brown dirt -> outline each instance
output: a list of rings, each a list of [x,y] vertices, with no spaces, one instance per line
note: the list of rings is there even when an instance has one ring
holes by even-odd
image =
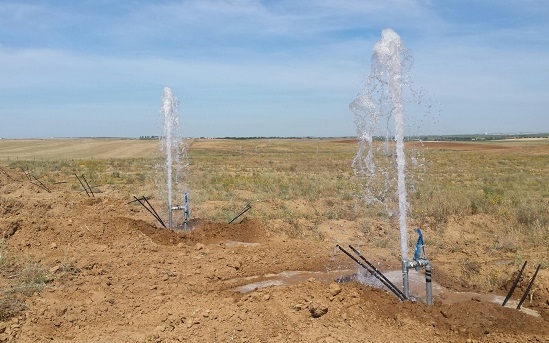
[[[543,313],[540,318],[474,298],[453,304],[442,303],[437,298],[433,307],[419,302],[400,302],[391,294],[353,281],[344,283],[326,282],[322,276],[310,277],[297,283],[261,288],[242,294],[233,289],[285,271],[320,271],[355,268],[351,261],[335,250],[335,243],[363,238],[363,234],[347,221],[337,221],[319,225],[324,239],[312,239],[305,236],[292,237],[271,228],[272,223],[249,218],[231,225],[200,220],[193,221],[194,231],[187,233],[159,228],[146,211],[115,192],[105,192],[91,198],[58,184],[50,194],[31,185],[16,171],[3,167],[11,174],[0,173],[0,230],[6,239],[10,253],[27,256],[38,262],[52,274],[54,280],[41,291],[26,299],[26,310],[0,324],[0,341],[29,342],[221,342],[229,341],[252,342],[471,342],[549,342],[548,308],[549,302],[549,282],[545,270],[540,276],[534,301],[527,304]],[[474,225],[489,225],[490,218],[479,216],[454,225],[462,231],[447,230],[447,242],[463,240],[483,242],[485,238]],[[438,254],[435,280],[447,286],[473,288],[469,285],[458,285],[450,262],[464,252],[457,251],[452,254]],[[374,260],[392,260],[393,256],[377,256],[378,250],[372,249]],[[480,255],[478,261],[490,260],[488,255]]]

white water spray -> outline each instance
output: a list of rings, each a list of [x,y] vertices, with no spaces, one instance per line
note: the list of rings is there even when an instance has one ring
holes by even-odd
[[[350,105],[350,110],[354,113],[359,143],[358,153],[352,163],[355,173],[366,180],[365,198],[369,204],[374,203],[383,204],[390,217],[397,210],[399,218],[401,249],[402,259],[407,258],[408,253],[407,234],[407,225],[406,221],[408,208],[406,182],[406,157],[404,151],[404,132],[405,124],[403,90],[403,86],[408,85],[409,81],[407,72],[411,66],[411,58],[398,35],[392,29],[384,29],[381,40],[375,44],[371,65],[371,74],[368,79],[364,92],[357,97]],[[394,135],[396,155],[396,185],[394,185],[394,163],[387,160],[393,155],[389,151],[389,137],[392,137],[390,125],[394,118]],[[385,139],[385,158],[380,165],[376,164],[375,158],[377,149],[374,143],[376,139]],[[398,198],[398,204],[397,208],[391,202],[395,194]],[[380,121],[387,125],[382,126]]]
[[[165,190],[161,190],[161,197],[166,197],[166,205],[168,209],[170,221],[169,225],[171,226],[171,212],[175,205],[180,205],[184,203],[185,184],[184,184],[186,171],[188,167],[186,147],[182,134],[179,119],[179,100],[173,94],[169,87],[165,87],[162,98],[161,117],[163,124],[163,134],[161,137],[161,150],[165,157],[164,171],[165,185]]]
[[[394,116],[395,124],[395,134],[397,162],[397,180],[399,211],[399,221],[401,245],[401,253],[403,258],[408,257],[407,232],[407,226],[406,222],[408,205],[405,178],[404,131],[404,116],[402,92],[402,64],[401,57],[404,51],[402,42],[399,36],[393,30],[387,29],[382,32],[382,40],[375,45],[374,50],[379,62],[386,70],[389,76],[388,83],[392,100],[392,112]]]

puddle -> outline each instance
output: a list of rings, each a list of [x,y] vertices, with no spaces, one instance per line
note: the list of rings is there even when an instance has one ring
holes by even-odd
[[[343,270],[335,270],[324,272],[296,271],[287,271],[277,274],[269,274],[261,276],[253,276],[242,279],[251,282],[233,289],[235,292],[246,293],[259,289],[274,286],[293,285],[305,282],[312,278],[319,281],[327,283],[336,282],[347,282],[356,280],[365,285],[385,289],[381,282],[373,276],[368,274],[356,273],[356,270],[347,269]],[[472,292],[455,292],[449,290],[435,282],[432,282],[432,288],[433,300],[439,300],[446,304],[452,304],[467,301],[474,298],[484,302],[490,302],[502,305],[504,300],[503,296],[491,294],[484,294]],[[426,302],[425,295],[425,276],[421,270],[417,271],[411,269],[408,274],[409,280],[409,294],[411,298],[417,301]],[[402,270],[391,270],[382,273],[398,288],[402,289]],[[540,317],[538,312],[523,306],[520,311],[533,316]],[[516,309],[518,301],[509,300],[505,307]]]
[[[245,293],[253,291],[257,289],[273,286],[288,285],[293,285],[301,283],[313,278],[322,282],[329,283],[346,278],[351,278],[356,271],[354,270],[336,270],[332,271],[322,272],[300,271],[285,271],[278,274],[269,274],[262,276],[247,277],[246,280],[257,280],[257,281],[235,288],[234,290],[241,293]]]
[[[227,241],[223,243],[226,247],[234,247],[238,246],[245,247],[253,247],[258,246],[261,244],[259,243],[255,243],[236,241]]]

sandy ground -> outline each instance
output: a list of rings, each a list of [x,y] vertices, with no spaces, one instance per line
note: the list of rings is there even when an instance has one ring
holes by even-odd
[[[435,304],[429,307],[421,301],[400,301],[389,292],[362,284],[355,280],[357,265],[336,249],[336,244],[364,242],[360,249],[383,270],[399,270],[398,261],[367,243],[368,239],[349,222],[334,221],[321,224],[322,238],[316,239],[305,236],[293,238],[270,228],[275,224],[244,215],[241,222],[230,224],[193,219],[193,232],[187,233],[160,228],[143,208],[117,193],[108,190],[92,198],[61,184],[48,193],[26,182],[21,172],[4,167],[12,177],[0,172],[0,225],[10,253],[31,257],[50,273],[53,279],[44,289],[25,299],[26,309],[16,316],[0,323],[0,341],[21,342],[359,342],[549,342],[549,277],[545,269],[540,272],[533,296],[526,301],[525,307],[537,311],[538,317],[487,300],[486,295],[464,294],[457,296],[452,292],[470,290],[474,287],[459,280],[452,262],[460,252],[439,253],[433,262],[434,280],[446,289],[446,294],[435,289]],[[477,229],[479,225],[498,225],[489,218],[477,215],[459,223],[449,221],[447,243],[465,239],[481,242],[486,238]],[[515,275],[510,275],[506,287],[493,290],[494,295],[505,296]],[[490,256],[475,248],[477,261],[488,262]],[[514,301],[524,292],[528,278],[515,290]],[[3,285],[11,275],[4,274],[1,279]]]

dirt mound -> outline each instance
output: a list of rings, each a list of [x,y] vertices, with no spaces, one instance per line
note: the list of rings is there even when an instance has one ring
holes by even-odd
[[[229,241],[253,243],[258,243],[264,240],[265,236],[265,231],[262,223],[258,220],[244,220],[240,223],[230,224],[215,222],[199,219],[191,219],[188,224],[190,231],[161,229],[141,220],[129,220],[128,218],[127,222],[158,244],[166,245],[191,244],[201,243],[206,244],[212,244],[221,243]]]

